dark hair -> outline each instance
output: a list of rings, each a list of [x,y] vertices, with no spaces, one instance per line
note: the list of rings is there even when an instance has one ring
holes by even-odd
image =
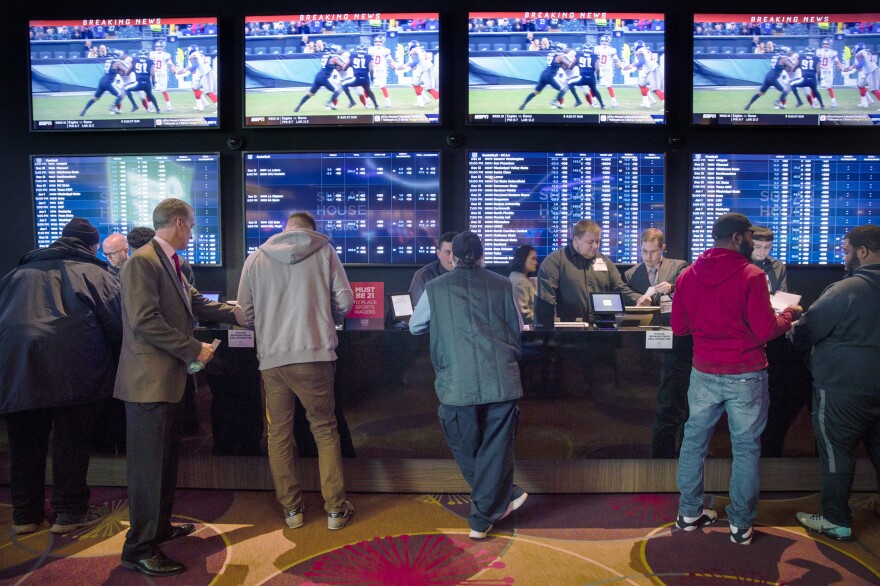
[[[753,231],[753,240],[762,241],[772,242],[774,238],[774,234],[770,228],[764,227],[760,227],[756,226]]]
[[[511,271],[526,273],[525,266],[526,261],[531,252],[535,250],[531,245],[522,245],[515,250],[510,266]]]
[[[290,214],[287,221],[287,227],[293,227],[309,229],[313,231],[317,231],[316,221],[311,213],[304,211],[297,211]]]
[[[453,231],[448,231],[441,234],[438,240],[436,247],[438,251],[441,248],[442,244],[447,242],[452,244],[453,239],[460,233]]]
[[[880,226],[870,224],[866,224],[855,228],[848,232],[843,238],[849,241],[850,248],[855,249],[862,247],[866,247],[870,253],[875,253],[880,252]]]
[[[142,247],[155,237],[155,232],[152,228],[146,227],[136,227],[129,231],[126,238],[128,243],[132,250],[132,251]]]

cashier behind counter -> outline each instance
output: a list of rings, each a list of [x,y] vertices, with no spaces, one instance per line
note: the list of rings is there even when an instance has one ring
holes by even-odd
[[[617,268],[610,259],[598,250],[601,237],[601,227],[591,220],[581,220],[573,226],[570,244],[551,253],[541,264],[538,271],[538,294],[536,302],[536,327],[550,327],[555,316],[564,322],[580,320],[591,321],[589,292],[612,292],[622,294],[625,305],[637,305],[641,296],[624,283]],[[648,305],[651,299],[644,299],[640,305]]]

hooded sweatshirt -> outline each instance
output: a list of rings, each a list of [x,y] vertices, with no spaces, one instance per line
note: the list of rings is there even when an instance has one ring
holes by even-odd
[[[677,280],[671,319],[674,334],[679,336],[692,334],[694,342],[693,366],[701,372],[709,374],[737,374],[762,370],[768,366],[764,347],[765,343],[783,334],[790,329],[794,314],[789,308],[777,316],[772,308],[765,273],[738,252],[722,248],[711,248],[702,254],[693,265],[684,271]]]
[[[826,391],[842,393],[880,393],[880,379],[877,375],[877,366],[880,362],[880,270],[880,264],[870,264],[857,268],[852,276],[829,286],[798,322],[792,333],[792,339],[798,347],[814,346],[811,363],[815,386]]]
[[[238,291],[238,301],[255,333],[257,352],[261,370],[292,364],[336,360],[337,337],[335,327],[352,308],[353,294],[342,265],[327,236],[307,229],[295,229],[274,235],[247,258],[244,264]]]

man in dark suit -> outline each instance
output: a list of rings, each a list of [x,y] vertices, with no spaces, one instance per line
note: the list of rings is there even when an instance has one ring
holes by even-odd
[[[673,350],[661,352],[660,381],[652,433],[651,456],[655,458],[676,458],[688,413],[687,394],[692,360],[693,342],[690,336],[675,336],[673,340]],[[662,309],[658,319],[659,324],[668,326],[670,322],[671,300],[677,278],[687,267],[687,261],[663,258],[666,248],[663,232],[652,227],[641,234],[641,256],[643,262],[634,266],[625,272],[625,278],[632,289],[646,297],[651,296],[650,305],[660,305]]]
[[[187,248],[195,222],[193,208],[179,199],[169,198],[162,201],[152,212],[156,235],[150,242],[135,252],[123,266],[121,274],[122,288],[123,342],[113,396],[125,402],[127,422],[127,471],[130,523],[122,553],[122,566],[152,576],[167,576],[182,573],[186,566],[166,557],[160,548],[162,543],[188,535],[195,530],[192,524],[172,526],[170,522],[176,487],[180,437],[180,407],[187,376],[187,366],[195,360],[206,363],[213,357],[213,347],[193,337],[195,318],[244,325],[244,315],[236,307],[207,300],[183,278],[176,250]]]

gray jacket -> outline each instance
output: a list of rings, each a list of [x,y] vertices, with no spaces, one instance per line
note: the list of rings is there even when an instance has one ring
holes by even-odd
[[[238,292],[238,302],[255,332],[256,344],[261,370],[290,364],[331,361],[336,360],[337,337],[335,327],[351,309],[353,304],[353,293],[339,258],[326,235],[306,229],[296,229],[274,235],[247,258],[243,266]]]
[[[508,279],[482,268],[458,268],[427,283],[426,292],[410,322],[410,330],[415,334],[425,331],[430,321],[431,358],[436,372],[435,389],[441,403],[455,406],[476,405],[513,400],[523,396],[518,361],[521,354],[521,317],[514,301],[512,286]]]

